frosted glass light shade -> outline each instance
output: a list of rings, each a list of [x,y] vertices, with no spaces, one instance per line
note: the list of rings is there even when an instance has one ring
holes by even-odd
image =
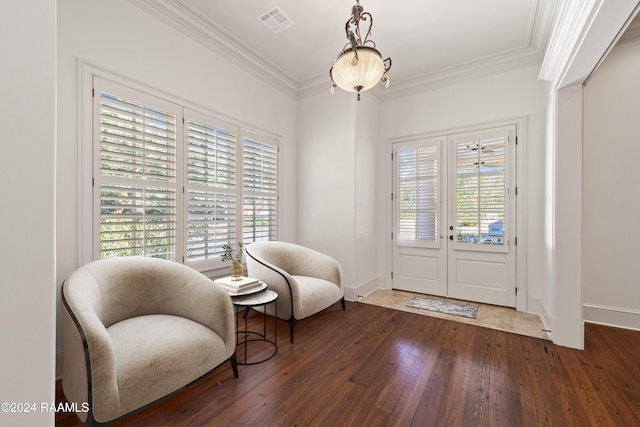
[[[342,89],[346,91],[357,92],[370,89],[380,81],[385,71],[384,63],[380,54],[376,49],[368,47],[356,47],[358,59],[354,66],[355,53],[353,48],[347,50],[340,55],[331,70],[331,76],[335,84]]]

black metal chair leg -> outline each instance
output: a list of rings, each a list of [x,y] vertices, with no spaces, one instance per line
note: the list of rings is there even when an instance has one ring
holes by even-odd
[[[233,371],[234,377],[234,378],[238,378],[238,367],[236,354],[234,351],[234,353],[229,360]]]
[[[345,300],[344,297],[341,300],[341,302],[342,310],[346,310]]]
[[[290,331],[290,342],[293,343],[294,341],[294,327],[297,322],[295,318],[294,319],[293,317],[288,320]]]

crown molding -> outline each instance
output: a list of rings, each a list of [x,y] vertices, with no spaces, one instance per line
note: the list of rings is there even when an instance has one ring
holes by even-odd
[[[593,18],[594,11],[597,12],[598,4],[601,0],[564,0],[561,5],[557,17],[557,22],[551,35],[549,43],[539,75],[540,79],[557,84],[561,79],[565,69],[575,55],[575,47],[579,45],[578,40],[582,37],[584,29]]]
[[[224,57],[233,63],[241,67],[256,77],[281,90],[295,99],[298,95],[298,83],[290,76],[261,55],[237,39],[217,24],[207,19],[195,10],[180,0],[128,0],[133,4],[201,44]]]
[[[509,50],[501,53],[488,56],[479,59],[458,64],[454,66],[443,68],[403,81],[392,81],[389,89],[378,85],[366,92],[373,93],[380,102],[384,102],[410,95],[452,85],[461,82],[521,67],[535,63],[540,64],[544,56],[541,48],[525,48]],[[299,88],[299,98],[303,98],[323,92],[329,93],[330,87],[330,81],[324,76],[319,76],[305,82]]]
[[[625,31],[632,26],[631,17],[635,16],[640,9],[640,0],[633,0],[621,2],[616,2],[604,0],[566,0],[559,15],[540,73],[539,78],[551,82],[553,89],[579,84],[585,84],[603,62],[607,56],[623,36]],[[633,28],[630,33],[634,32]]]
[[[329,93],[331,88],[331,79],[328,72],[326,73],[322,73],[312,77],[300,83],[298,87],[298,98],[304,98],[309,97],[324,91],[324,92]]]
[[[500,54],[492,55],[473,61],[467,62],[450,67],[439,69],[431,73],[421,75],[409,80],[398,82],[393,82],[389,89],[376,88],[383,103],[387,101],[421,92],[427,91],[490,75],[536,63],[541,63],[543,55],[540,50],[532,48],[522,48],[506,51]]]
[[[298,81],[215,23],[209,20],[181,0],[128,0],[133,4],[249,72],[256,77],[297,99],[304,98],[330,90],[330,81],[324,72],[303,81]],[[542,61],[555,11],[555,0],[536,0],[533,7],[532,16],[525,46],[480,58],[444,68],[403,81],[391,81],[391,86],[387,89],[377,86],[370,91],[382,102],[475,78]]]

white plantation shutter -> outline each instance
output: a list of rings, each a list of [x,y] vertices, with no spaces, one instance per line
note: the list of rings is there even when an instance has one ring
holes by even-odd
[[[100,186],[101,213],[100,230],[101,245],[100,250],[100,257],[139,255],[158,257],[168,259],[175,259],[175,239],[176,195],[175,190],[159,187],[116,185],[105,184]]]
[[[237,156],[237,131],[232,125],[188,110],[185,115],[187,150],[187,236],[186,241],[187,251],[186,260],[204,259],[219,255],[224,252],[223,245],[234,242],[236,234]]]
[[[238,126],[183,107],[177,104],[94,75],[92,129],[93,133],[92,166],[93,170],[92,199],[93,259],[117,256],[154,256],[186,263],[202,271],[224,266],[220,259],[224,244],[276,239],[278,230],[278,140],[245,130],[240,131]]]
[[[396,204],[397,228],[397,240],[405,244],[413,242],[422,246],[439,243],[439,215],[440,201],[438,176],[439,172],[440,144],[436,142],[426,143],[422,142],[418,145],[414,143],[401,144],[396,153],[397,157],[396,166],[396,189],[395,193],[398,200]]]
[[[246,244],[254,241],[277,240],[277,208],[278,204],[277,171],[277,159],[278,149],[277,140],[242,130],[243,158],[242,164],[243,172],[243,242]]]
[[[141,255],[172,259],[176,258],[176,214],[177,202],[176,161],[176,108],[162,100],[147,96],[131,96],[131,91],[103,80],[96,83],[98,90],[94,95],[97,141],[97,156],[95,176],[95,195],[99,213],[96,219],[99,236],[98,258],[117,256]]]
[[[505,132],[492,132],[470,140],[461,139],[456,142],[455,149],[456,181],[457,181],[455,218],[457,239],[455,244],[463,244],[504,245],[505,215],[506,210],[505,199],[506,192],[505,167],[507,136]]]
[[[189,191],[187,199],[187,214],[188,218],[187,237],[187,260],[193,260],[207,258],[224,252],[223,245],[234,240],[235,234],[236,199],[234,195],[217,194],[210,192]]]
[[[117,176],[125,178],[176,182],[176,166],[175,115],[104,92],[100,92],[100,168],[102,176]]]

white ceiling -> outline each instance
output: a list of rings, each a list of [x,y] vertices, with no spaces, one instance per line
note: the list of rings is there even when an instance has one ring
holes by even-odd
[[[388,91],[399,92],[424,88],[532,62],[541,62],[558,1],[551,0],[361,0],[361,6],[374,17],[371,37],[384,57],[390,56],[393,63],[390,75],[391,85]],[[245,67],[257,75],[295,95],[331,87],[328,71],[347,41],[344,28],[356,0],[253,0],[237,1],[185,0],[129,0],[181,31]],[[275,5],[295,23],[280,33],[274,34],[257,18]]]

